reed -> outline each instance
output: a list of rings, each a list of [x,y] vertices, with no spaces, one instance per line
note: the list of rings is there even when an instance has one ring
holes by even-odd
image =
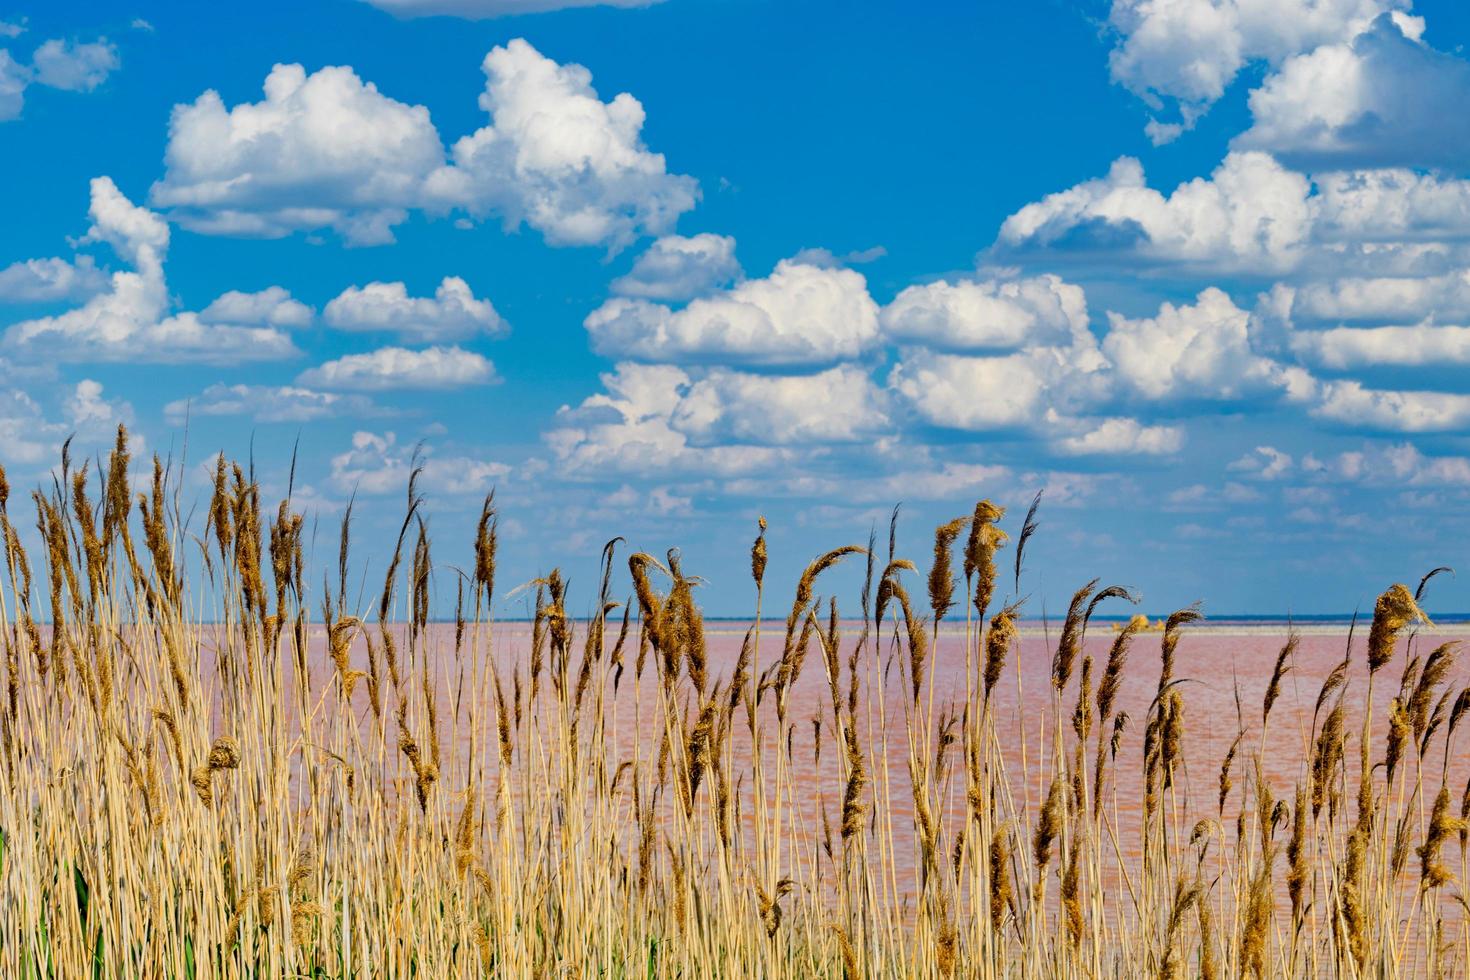
[[[175,466],[158,458],[138,481],[122,429],[107,460],[75,468],[65,452],[56,481],[32,494],[33,535],[0,468],[0,635],[7,674],[0,729],[0,977],[150,977],[1390,977],[1463,975],[1470,966],[1470,921],[1465,894],[1470,787],[1454,747],[1470,702],[1452,641],[1420,652],[1425,587],[1390,586],[1377,601],[1367,638],[1318,679],[1302,676],[1297,632],[1260,665],[1262,699],[1213,732],[1190,695],[1202,665],[1191,657],[1192,605],[1163,622],[1157,677],[1129,669],[1147,620],[1087,631],[1100,602],[1136,597],[1093,580],[1076,589],[1041,672],[1042,700],[1023,698],[1022,548],[1039,528],[1034,500],[1006,557],[1005,509],[987,500],[935,529],[925,611],[910,597],[921,570],[896,552],[896,511],[885,558],[875,539],[819,554],[796,579],[786,618],[763,637],[759,609],[770,580],[765,519],[749,553],[756,617],[726,659],[698,604],[703,581],[672,551],[661,558],[608,542],[594,593],[580,598],[557,569],[522,587],[534,614],[528,628],[496,623],[499,514],[493,494],[483,502],[465,571],[445,576],[414,474],[381,586],[364,606],[351,598],[353,505],[348,505],[313,597],[312,524],[286,500],[268,507],[250,469],[216,458],[210,497],[191,532]],[[861,555],[868,565],[852,622],[816,590],[829,568]],[[1405,667],[1373,723],[1371,686],[1397,656]],[[435,583],[452,582],[453,625],[432,623]]]

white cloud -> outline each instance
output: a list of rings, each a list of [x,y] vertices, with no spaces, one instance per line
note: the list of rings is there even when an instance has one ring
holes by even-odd
[[[34,53],[32,59],[36,83],[67,91],[88,92],[101,85],[112,71],[117,69],[120,63],[115,45],[103,38],[96,42],[80,44],[56,39],[45,41]]]
[[[813,265],[824,268],[832,268],[871,263],[887,255],[887,249],[882,246],[874,246],[869,248],[850,252],[839,255],[824,247],[809,247],[801,249],[793,256],[793,260],[802,264]]]
[[[940,500],[974,496],[990,492],[993,487],[1014,485],[1015,476],[1006,466],[957,462],[946,462],[925,470],[887,475],[863,483],[862,487],[852,487],[848,481],[833,481],[832,496],[846,492],[852,492],[852,499],[887,504],[900,500]],[[1052,494],[1052,500],[1057,499],[1058,494]],[[1064,487],[1058,486],[1058,490],[1066,491]]]
[[[228,291],[217,298],[199,313],[200,320],[206,323],[218,323],[244,325],[261,325],[284,329],[304,328],[311,324],[314,314],[312,308],[292,298],[288,291],[278,286],[272,286],[257,292]]]
[[[1470,63],[1435,50],[1417,38],[1424,22],[1400,15],[1381,17],[1349,43],[1325,45],[1289,59],[1249,97],[1254,124],[1233,142],[1238,147],[1267,149],[1295,165],[1318,169],[1351,166],[1459,167],[1470,147],[1470,125],[1461,109],[1470,93]]]
[[[16,61],[7,49],[0,48],[0,121],[9,121],[20,117],[24,104],[24,93],[32,79],[31,71],[24,65]]]
[[[1212,286],[1199,294],[1194,305],[1162,304],[1158,314],[1151,318],[1129,319],[1115,313],[1109,313],[1110,327],[1101,347],[1113,364],[1118,378],[1137,395],[1149,400],[1182,399],[1238,399],[1278,388],[1287,382],[1277,364],[1252,352],[1248,336],[1249,313],[1236,307],[1226,294]]]
[[[1297,331],[1291,336],[1292,349],[1302,359],[1316,366],[1341,371],[1379,366],[1426,367],[1470,364],[1470,326],[1407,325],[1370,328],[1341,327],[1318,331]]]
[[[1178,452],[1184,446],[1185,434],[1182,427],[1165,425],[1145,425],[1132,418],[1117,417],[1104,419],[1093,427],[1077,435],[1061,438],[1054,443],[1061,453],[1075,455],[1165,455]]]
[[[122,194],[110,177],[99,177],[90,182],[91,194],[89,212],[92,223],[81,242],[105,242],[132,265],[145,273],[154,268],[161,268],[170,240],[169,225],[157,214],[133,203]]]
[[[735,257],[735,241],[733,237],[703,233],[690,237],[671,235],[657,239],[638,257],[629,273],[613,281],[612,291],[620,295],[644,299],[675,302],[689,300],[739,279],[742,271]]]
[[[227,108],[217,91],[207,90],[192,103],[175,106],[170,123],[165,176],[152,187],[150,200],[186,228],[209,234],[279,237],[297,230],[331,227],[357,245],[392,241],[392,226],[406,219],[406,209],[421,204],[423,179],[444,161],[444,149],[426,108],[397,102],[359,78],[350,67],[327,67],[308,75],[300,64],[277,65],[264,80],[264,101]]]
[[[1470,458],[1462,456],[1427,456],[1409,442],[1385,445],[1369,444],[1361,450],[1344,452],[1322,459],[1310,457],[1305,468],[1316,478],[1330,481],[1399,487],[1406,486],[1470,486]]]
[[[0,302],[53,302],[84,299],[106,288],[108,279],[96,266],[91,256],[81,255],[74,262],[59,258],[33,259],[14,263],[0,271]]]
[[[1144,267],[1187,277],[1233,275],[1376,279],[1438,277],[1470,263],[1470,180],[1404,168],[1355,169],[1316,173],[1312,179],[1286,168],[1266,153],[1232,150],[1209,177],[1186,181],[1167,196],[1146,185],[1140,163],[1124,156],[1114,163],[1106,177],[1084,182],[1022,207],[1004,221],[990,255],[992,261],[1032,264],[1043,257],[1051,266],[1068,262],[1091,271],[1100,265],[1132,272]]]
[[[878,337],[878,311],[862,275],[850,269],[824,269],[783,259],[768,278],[748,280],[726,291],[695,300],[679,310],[641,300],[616,298],[605,303],[584,320],[595,350],[604,355],[670,362],[715,359],[728,362],[773,365],[822,364],[854,358],[871,347]]]
[[[129,424],[134,420],[131,406],[126,401],[112,402],[103,397],[103,385],[95,380],[85,379],[77,383],[65,405],[65,410],[68,421],[75,430],[95,436],[113,432],[119,424]]]
[[[1272,446],[1262,445],[1232,462],[1227,467],[1230,471],[1248,473],[1266,480],[1275,480],[1290,472],[1294,463],[1293,456]]]
[[[1470,237],[1470,181],[1402,168],[1382,168],[1330,172],[1317,175],[1317,236],[1325,241],[1357,242],[1429,241]]]
[[[34,464],[48,460],[56,451],[60,443],[60,429],[47,423],[41,408],[29,395],[15,387],[0,391],[0,453],[7,464]]]
[[[209,324],[195,312],[170,313],[171,301],[164,275],[164,260],[169,242],[169,227],[157,214],[132,204],[107,176],[91,181],[91,226],[80,242],[106,242],[134,268],[113,273],[108,287],[75,309],[51,316],[20,322],[5,329],[4,346],[20,354],[46,360],[123,360],[133,362],[193,362],[228,364],[282,358],[297,353],[289,337],[275,328]]]
[[[439,457],[423,444],[412,447],[399,445],[393,432],[380,434],[360,431],[353,435],[350,449],[331,458],[332,481],[342,492],[360,492],[373,495],[404,492],[415,464],[422,466],[421,486],[428,491],[455,496],[484,494],[511,474],[512,468],[507,464],[465,456]]]
[[[398,347],[384,347],[369,353],[345,355],[303,372],[297,379],[298,385],[333,389],[378,390],[413,389],[449,389],[498,381],[493,364],[482,355],[454,346],[434,346],[419,351]]]
[[[1353,379],[1323,384],[1319,401],[1311,408],[1311,415],[1347,426],[1395,432],[1450,432],[1470,430],[1470,395],[1444,392],[1382,390],[1369,389]]]
[[[614,473],[637,475],[675,472],[724,477],[737,476],[789,463],[794,457],[789,449],[750,445],[718,445],[705,447],[695,446],[689,436],[675,428],[673,419],[693,381],[685,371],[673,366],[620,363],[614,371],[600,376],[606,392],[592,395],[575,408],[565,406],[558,412],[557,423],[544,437],[555,456],[562,472],[575,476],[599,477]]]
[[[300,64],[276,65],[265,80],[263,101],[228,107],[213,89],[172,111],[164,177],[151,190],[151,201],[186,228],[208,234],[277,237],[303,230],[333,228],[353,245],[392,242],[394,229],[417,207],[436,213],[458,208],[478,217],[498,216],[509,229],[528,223],[553,244],[623,247],[639,234],[662,234],[697,201],[698,187],[693,178],[668,173],[663,157],[642,144],[643,106],[626,92],[603,104],[591,86],[591,74],[580,65],[558,65],[520,38],[491,51],[482,62],[488,80],[479,102],[493,122],[454,144],[450,161],[426,107],[393,100],[346,66],[327,67],[308,74]]]
[[[76,435],[78,448],[95,443],[102,444],[110,440],[118,424],[133,422],[133,410],[126,401],[110,401],[103,397],[103,386],[94,380],[84,379],[64,393],[60,403],[61,421],[52,421],[38,403],[22,390],[12,387],[0,392],[0,459],[7,465],[49,464],[57,458],[61,444],[69,435]]]
[[[617,250],[640,234],[664,234],[699,198],[694,178],[668,173],[663,155],[647,150],[640,137],[645,115],[642,103],[626,92],[604,104],[592,87],[590,71],[578,64],[559,65],[519,38],[488,52],[481,66],[488,80],[479,104],[491,117],[491,124],[455,142],[452,151],[453,165],[438,170],[429,178],[428,193],[443,204],[460,207],[477,216],[498,215],[509,229],[525,221],[554,245],[604,245]]]
[[[693,515],[692,498],[675,493],[667,487],[654,487],[644,491],[624,483],[619,489],[602,498],[599,510],[604,508],[616,513],[641,512],[661,517],[686,517]]]
[[[926,422],[941,427],[977,431],[1058,427],[1067,419],[1086,412],[1105,395],[1107,363],[1094,344],[1080,344],[1076,347],[1037,347],[1006,356],[975,357],[916,350],[906,351],[889,375],[888,384]]]
[[[317,391],[295,386],[271,386],[217,383],[208,387],[198,397],[171,401],[164,407],[165,415],[175,424],[191,416],[229,416],[248,415],[261,422],[304,422],[327,418],[350,416],[358,418],[379,414],[372,402],[364,396]]]
[[[1413,322],[1437,317],[1470,318],[1470,270],[1459,269],[1445,274],[1419,277],[1401,276],[1349,277],[1304,283],[1293,291],[1290,314],[1297,319],[1309,321],[1346,321],[1392,323]]]
[[[476,298],[463,278],[446,276],[437,288],[433,297],[410,297],[403,282],[372,282],[362,287],[349,287],[327,304],[324,310],[324,320],[331,327],[347,331],[396,333],[408,341],[428,343],[467,339],[480,334],[495,336],[503,334],[509,329],[489,300]]]
[[[1146,185],[1141,164],[1131,157],[1118,158],[1105,178],[1087,181],[1027,205],[1003,221],[997,244],[1002,250],[1027,251],[1042,248],[1109,255],[1120,261],[1145,260],[1245,270],[1279,271],[1295,265],[1311,230],[1310,185],[1304,176],[1286,169],[1263,152],[1231,152],[1208,179],[1198,178],[1181,184],[1167,197]]]
[[[689,386],[671,416],[672,427],[700,442],[733,442],[772,445],[818,442],[848,442],[869,436],[888,426],[883,407],[884,397],[863,369],[853,366],[839,366],[814,375],[764,376],[716,368]]]
[[[663,0],[365,0],[372,5],[400,17],[444,15],[473,19],[484,19],[565,9],[601,6],[632,8],[651,6]]]
[[[1087,331],[1087,307],[1083,290],[1051,274],[1029,279],[940,281],[906,288],[880,313],[884,334],[895,341],[957,351],[1013,350],[1032,345],[1067,344]]]
[[[95,42],[78,43],[54,39],[46,41],[35,50],[29,65],[20,62],[6,49],[0,48],[0,122],[19,118],[22,112],[27,88],[34,84],[70,91],[83,92],[91,91],[102,84],[119,63],[115,46],[103,38]],[[0,21],[0,38],[15,38],[24,31],[24,26]]]
[[[1191,126],[1222,95],[1245,65],[1262,61],[1274,65],[1295,54],[1356,36],[1384,11],[1409,4],[1395,0],[1113,0],[1109,21],[1119,39],[1108,60],[1113,80],[1139,95],[1157,114],[1164,110],[1177,117],[1177,122],[1154,121],[1155,141],[1164,142]]]

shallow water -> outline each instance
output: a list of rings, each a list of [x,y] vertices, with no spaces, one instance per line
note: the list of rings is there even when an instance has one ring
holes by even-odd
[[[1323,679],[1348,655],[1347,684],[1342,688],[1350,774],[1343,805],[1352,806],[1357,748],[1369,688],[1364,653],[1366,630],[1359,629],[1349,651],[1347,628],[1321,625],[1303,630],[1270,719],[1269,738],[1261,739],[1261,704],[1275,660],[1286,638],[1282,626],[1187,627],[1176,653],[1175,677],[1185,702],[1185,761],[1176,778],[1173,807],[1191,819],[1218,817],[1219,765],[1239,732],[1246,730],[1233,768],[1235,788],[1222,822],[1233,822],[1252,760],[1257,756],[1277,798],[1291,800],[1298,782],[1306,783],[1316,704]],[[1029,824],[1052,778],[1047,736],[1056,724],[1058,702],[1049,681],[1055,632],[1024,628],[994,694],[992,706],[1013,794]],[[879,809],[889,811],[899,878],[911,877],[916,853],[905,719],[914,709],[902,652],[886,630],[878,644],[868,643],[861,658],[860,734],[865,750],[885,756],[892,792]],[[802,820],[819,835],[825,807],[830,822],[840,813],[843,786],[828,679],[816,641],[788,700],[790,768]],[[455,786],[455,768],[495,769],[492,688],[484,679],[475,695],[474,627],[456,658],[453,625],[432,625],[425,645],[439,702],[442,737],[463,733],[445,766],[445,786]],[[1104,791],[1111,807],[1115,782],[1117,833],[1125,857],[1136,857],[1141,808],[1144,722],[1159,686],[1159,632],[1136,635],[1115,709],[1131,717]],[[651,654],[640,683],[635,683],[636,626],[624,654],[626,672],[615,693],[610,675],[602,686],[608,727],[608,771],[633,758],[650,765],[658,752],[657,680]],[[935,719],[960,713],[966,701],[965,637],[962,626],[941,629],[920,704],[932,704]],[[1408,656],[1423,655],[1439,644],[1470,635],[1426,632],[1401,643],[1394,661],[1379,673],[1373,687],[1373,756],[1380,760],[1390,701],[1396,692]],[[511,676],[518,671],[529,690],[531,626],[522,622],[486,627],[480,642],[493,651],[508,697],[512,696]],[[706,627],[710,683],[729,681],[746,629],[721,621]],[[762,623],[754,672],[770,667],[780,656],[784,623]],[[1095,686],[1115,634],[1108,624],[1095,624],[1085,639],[1084,653],[1093,657]],[[749,771],[751,747],[742,710],[737,710],[732,735],[735,772]],[[480,759],[470,759],[467,723],[454,724],[455,711],[466,718],[471,701],[480,701]],[[1450,752],[1447,772],[1456,805],[1470,769],[1464,753]],[[1426,794],[1437,792],[1444,741],[1441,732],[1426,762]],[[312,661],[313,689],[320,694],[332,671],[316,636]],[[846,663],[862,625],[848,622],[842,629],[842,697],[850,684]],[[1068,744],[1081,660],[1059,705]],[[549,657],[536,709],[548,720],[552,709]],[[768,745],[775,745],[775,714],[769,696],[760,709]],[[582,654],[583,627],[577,626],[568,672],[574,684]],[[963,795],[963,780],[957,776],[948,809],[954,811]],[[353,705],[365,717],[368,701],[360,684]],[[1457,690],[1464,673],[1452,671],[1448,683]],[[361,667],[365,654],[360,640],[352,656]],[[1329,700],[1316,721],[1319,725],[1336,701]],[[1092,764],[1097,722],[1086,755]],[[616,639],[616,624],[609,624],[608,646]],[[872,791],[881,793],[884,781],[874,777]],[[962,765],[957,748],[950,765]],[[593,680],[587,704],[597,695]]]

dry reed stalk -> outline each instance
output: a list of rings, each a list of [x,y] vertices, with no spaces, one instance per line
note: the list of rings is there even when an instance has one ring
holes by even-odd
[[[1222,823],[1246,726],[1242,721],[1202,802],[1185,780],[1186,712],[1175,652],[1192,609],[1165,622],[1157,693],[1136,703],[1126,664],[1140,621],[1121,627],[1102,662],[1084,653],[1085,630],[1099,601],[1131,594],[1091,582],[1073,594],[1050,665],[1051,712],[1038,751],[1050,783],[1037,810],[1032,767],[1008,770],[1012,746],[1000,666],[1032,653],[1015,628],[1016,605],[992,610],[1001,509],[987,502],[936,532],[926,618],[905,590],[893,527],[886,562],[869,545],[820,555],[799,579],[779,661],[758,664],[758,623],[746,630],[727,682],[677,551],[663,563],[637,552],[617,643],[609,645],[613,542],[586,621],[558,570],[539,580],[530,639],[508,663],[489,646],[498,517],[487,495],[474,532],[474,569],[456,583],[453,658],[441,677],[431,618],[434,564],[415,481],[373,629],[347,601],[349,511],[319,603],[307,602],[308,523],[285,502],[263,510],[255,474],[218,457],[204,530],[191,551],[170,467],[158,459],[135,499],[121,430],[96,499],[83,464],[35,495],[38,581],[7,511],[10,485],[0,469],[0,522],[10,593],[0,604],[7,690],[0,712],[0,809],[9,896],[0,913],[0,975],[27,975],[18,950],[37,946],[42,913],[56,976],[178,973],[185,942],[216,951],[215,973],[265,976],[378,970],[383,975],[622,973],[855,977],[909,970],[943,976],[1327,975],[1353,978],[1463,967],[1451,930],[1459,897],[1449,842],[1470,837],[1470,782],[1455,809],[1447,782],[1461,779],[1454,743],[1470,707],[1452,643],[1422,654],[1410,639],[1380,761],[1365,767],[1357,820],[1341,813],[1353,662],[1337,662],[1323,682],[1297,757],[1288,739],[1267,740],[1300,642],[1293,632],[1276,655],[1261,707],[1261,744],[1231,836]],[[936,623],[954,609],[952,552],[968,519],[963,568],[974,605],[991,620],[973,629],[962,702],[935,683]],[[861,636],[843,638],[836,597],[816,597],[817,576],[856,550],[867,552]],[[1369,642],[1369,678],[1390,661],[1431,577],[1380,597]],[[812,642],[820,644],[828,683],[810,727],[786,715],[812,709],[792,694]],[[617,689],[636,602],[641,656],[655,653],[657,684]],[[1265,776],[1284,761],[1303,767],[1291,799],[1277,801]],[[1140,808],[1152,817],[1138,855],[1119,845],[1118,829]],[[1291,923],[1273,924],[1274,862],[1281,848]],[[91,901],[38,893],[31,879],[68,881],[76,873]],[[768,562],[763,521],[750,557],[758,591]],[[894,742],[907,749],[910,786],[893,785]],[[1022,815],[1031,815],[1030,855],[1011,853]],[[904,868],[910,813],[921,860]],[[401,624],[395,617],[399,564],[406,565]],[[313,680],[335,677],[341,710]],[[368,706],[351,710],[357,681],[367,680]],[[1119,764],[1142,741],[1143,771]],[[1034,511],[1017,539],[1016,582]],[[1398,871],[1417,853],[1418,887]],[[206,723],[242,736],[208,741]],[[1137,741],[1127,719],[1148,705]],[[1066,726],[1061,694],[1076,682]],[[748,733],[732,732],[742,702]]]
[[[970,531],[964,557],[964,573],[967,581],[974,581],[973,605],[977,617],[983,621],[993,596],[995,584],[995,554],[1005,543],[1008,536],[995,525],[1004,515],[1004,508],[998,507],[988,500],[980,500],[970,521]]]

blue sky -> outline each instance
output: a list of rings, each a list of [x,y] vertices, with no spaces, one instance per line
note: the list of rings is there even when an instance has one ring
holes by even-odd
[[[329,552],[344,502],[356,493],[360,559],[378,565],[418,446],[444,587],[467,554],[469,526],[492,485],[504,513],[503,582],[523,582],[559,563],[590,593],[601,542],[619,533],[642,551],[681,546],[715,614],[747,611],[746,553],[757,514],[771,521],[772,584],[783,589],[812,554],[865,536],[902,501],[902,551],[924,557],[935,525],[992,496],[1017,523],[1036,490],[1046,491],[1021,590],[1054,608],[1093,574],[1139,588],[1151,612],[1202,599],[1213,613],[1350,612],[1389,582],[1460,561],[1470,487],[1470,228],[1469,17],[1459,4],[1382,0],[1135,0],[1026,4],[496,0],[346,0],[293,4],[81,4],[0,7],[0,371],[0,461],[19,486],[46,480],[62,439],[95,453],[124,420],[147,448],[179,461],[186,502],[198,498],[211,454],[254,455],[267,495],[282,495],[293,444],[300,444],[295,503],[319,521],[318,545]],[[1470,610],[1465,585],[1438,580],[1433,606]]]

